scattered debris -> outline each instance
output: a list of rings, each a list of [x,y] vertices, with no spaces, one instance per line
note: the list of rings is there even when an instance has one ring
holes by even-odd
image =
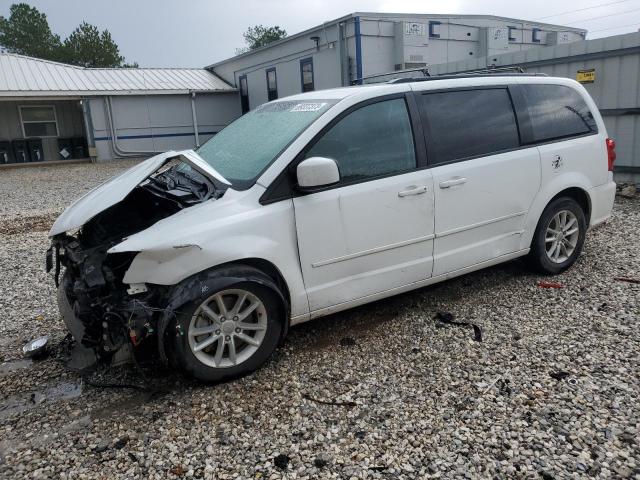
[[[116,441],[113,446],[116,449],[121,449],[125,447],[129,441],[129,438],[127,434]]]
[[[434,318],[442,324],[446,324],[460,326],[471,326],[474,331],[474,340],[478,342],[482,342],[482,331],[480,327],[474,323],[454,321],[454,315],[449,312],[437,312]]]
[[[30,341],[24,345],[22,349],[25,356],[29,358],[38,359],[43,359],[48,355],[48,351],[47,347],[49,338],[46,336],[42,336]]]
[[[543,288],[548,288],[561,289],[565,286],[561,284],[556,282],[544,281],[539,281],[537,284],[538,287]]]
[[[636,196],[637,192],[637,188],[635,184],[631,183],[629,184],[621,185],[619,190],[616,194],[625,198],[633,198]]]
[[[628,277],[615,277],[614,280],[624,282],[636,284],[640,284],[640,279]]]
[[[565,371],[559,371],[555,372],[551,372],[549,375],[556,380],[560,381],[570,376],[570,373]]]
[[[340,340],[340,346],[345,347],[351,347],[356,345],[356,340],[351,337],[345,337]]]
[[[274,465],[278,468],[282,470],[288,469],[287,468],[290,461],[290,457],[284,454],[278,454],[274,459]]]
[[[176,465],[169,470],[169,472],[177,476],[182,476],[186,474],[187,472],[187,470],[181,465]]]
[[[332,458],[329,454],[322,452],[324,453],[320,453],[314,460],[314,466],[320,469],[323,468],[327,466],[332,462]]]
[[[95,453],[101,453],[107,450],[111,444],[111,440],[109,439],[104,439],[94,447],[92,451]]]
[[[358,405],[355,402],[351,401],[343,401],[323,400],[314,398],[307,394],[302,395],[303,398],[316,403],[327,405],[354,407]]]
[[[0,376],[8,374],[18,370],[24,369],[30,367],[33,363],[31,359],[22,359],[20,360],[11,361],[5,362],[0,364]]]

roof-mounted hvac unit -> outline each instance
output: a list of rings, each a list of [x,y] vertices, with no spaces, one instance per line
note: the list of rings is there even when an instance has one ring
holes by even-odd
[[[429,40],[427,24],[418,22],[395,22],[395,70],[402,70],[426,66],[427,62],[427,52]]]

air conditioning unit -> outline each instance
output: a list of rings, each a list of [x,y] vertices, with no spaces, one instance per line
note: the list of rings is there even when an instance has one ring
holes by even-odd
[[[571,43],[573,41],[570,32],[562,31],[556,31],[552,32],[548,32],[546,36],[546,41],[547,45],[551,46]]]
[[[428,34],[428,26],[426,23],[414,22],[395,22],[395,70],[401,70],[426,66],[427,62],[427,51],[429,39]]]
[[[483,57],[505,53],[508,51],[509,43],[509,31],[508,27],[486,27],[480,29],[479,38],[480,56]]]

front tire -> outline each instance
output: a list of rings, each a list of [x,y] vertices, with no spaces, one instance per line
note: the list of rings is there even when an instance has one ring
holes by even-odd
[[[553,201],[545,208],[536,228],[529,255],[529,263],[537,271],[544,274],[559,274],[574,264],[583,249],[587,228],[585,214],[582,208],[572,197],[562,197]]]
[[[230,285],[213,292],[208,291],[182,307],[177,315],[176,326],[179,333],[175,338],[175,356],[178,364],[185,373],[199,380],[207,382],[219,382],[246,375],[263,365],[275,350],[282,335],[284,322],[284,313],[278,297],[271,289],[256,282],[245,281]]]

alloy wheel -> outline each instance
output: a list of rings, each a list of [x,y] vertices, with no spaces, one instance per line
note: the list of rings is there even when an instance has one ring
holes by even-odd
[[[569,210],[561,210],[552,218],[546,230],[545,241],[545,248],[548,258],[553,262],[559,264],[564,262],[569,259],[575,250],[577,245],[580,233],[579,223],[575,214]]]

